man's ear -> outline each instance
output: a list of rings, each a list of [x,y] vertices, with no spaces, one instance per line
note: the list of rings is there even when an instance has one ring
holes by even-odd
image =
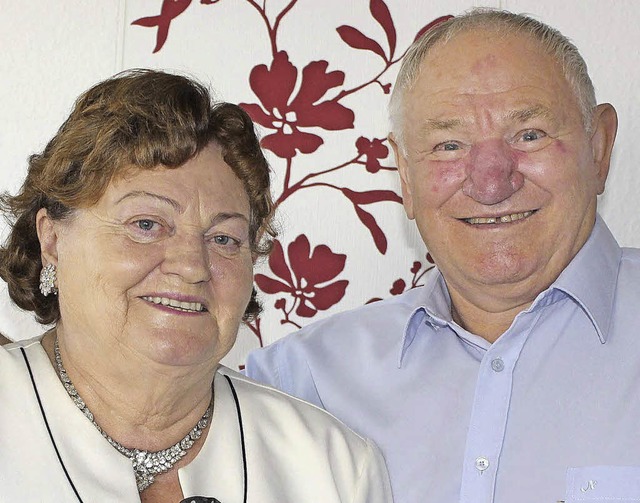
[[[608,175],[613,147],[616,135],[618,122],[616,110],[611,104],[606,103],[599,105],[595,108],[592,123],[592,135],[591,140],[594,166],[597,170],[598,182],[598,194],[602,194],[604,190],[606,181]]]
[[[415,217],[413,203],[413,199],[411,191],[410,176],[408,162],[402,146],[398,144],[393,133],[389,133],[388,140],[392,147],[401,183],[401,188],[404,208],[409,219],[414,219]]]
[[[59,227],[53,219],[49,216],[47,211],[45,208],[41,208],[36,215],[36,228],[41,250],[41,258],[43,266],[50,263],[57,266],[58,257],[57,252],[58,231]]]

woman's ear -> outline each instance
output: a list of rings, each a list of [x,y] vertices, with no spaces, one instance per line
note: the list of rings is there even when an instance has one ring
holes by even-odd
[[[59,226],[56,223],[48,214],[47,210],[45,208],[41,208],[36,215],[36,228],[41,250],[41,257],[43,265],[50,264],[57,266],[57,262],[58,258],[57,253],[57,246]]]

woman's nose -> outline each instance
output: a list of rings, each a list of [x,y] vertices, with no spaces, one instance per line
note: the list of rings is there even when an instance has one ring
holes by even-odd
[[[163,273],[178,275],[187,283],[207,282],[211,277],[210,262],[209,253],[206,244],[201,236],[193,236],[177,235],[167,242],[165,257],[161,269]]]

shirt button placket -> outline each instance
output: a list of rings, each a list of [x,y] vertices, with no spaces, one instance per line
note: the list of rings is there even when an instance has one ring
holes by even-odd
[[[466,466],[463,472],[463,481],[461,491],[461,503],[488,503],[492,501],[497,474],[498,461],[503,443],[510,396],[513,369],[511,364],[512,356],[503,354],[499,356],[489,356],[481,365],[476,390],[472,415],[466,449]]]

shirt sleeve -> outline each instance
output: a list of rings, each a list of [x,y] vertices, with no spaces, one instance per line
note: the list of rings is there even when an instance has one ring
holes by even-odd
[[[260,348],[248,354],[244,371],[246,376],[257,381],[324,408],[314,377],[304,352],[304,348],[299,347],[290,336],[264,348]]]
[[[352,502],[355,503],[390,503],[393,501],[390,482],[385,463],[382,455],[378,449],[371,441],[367,441],[367,449],[366,453]]]

